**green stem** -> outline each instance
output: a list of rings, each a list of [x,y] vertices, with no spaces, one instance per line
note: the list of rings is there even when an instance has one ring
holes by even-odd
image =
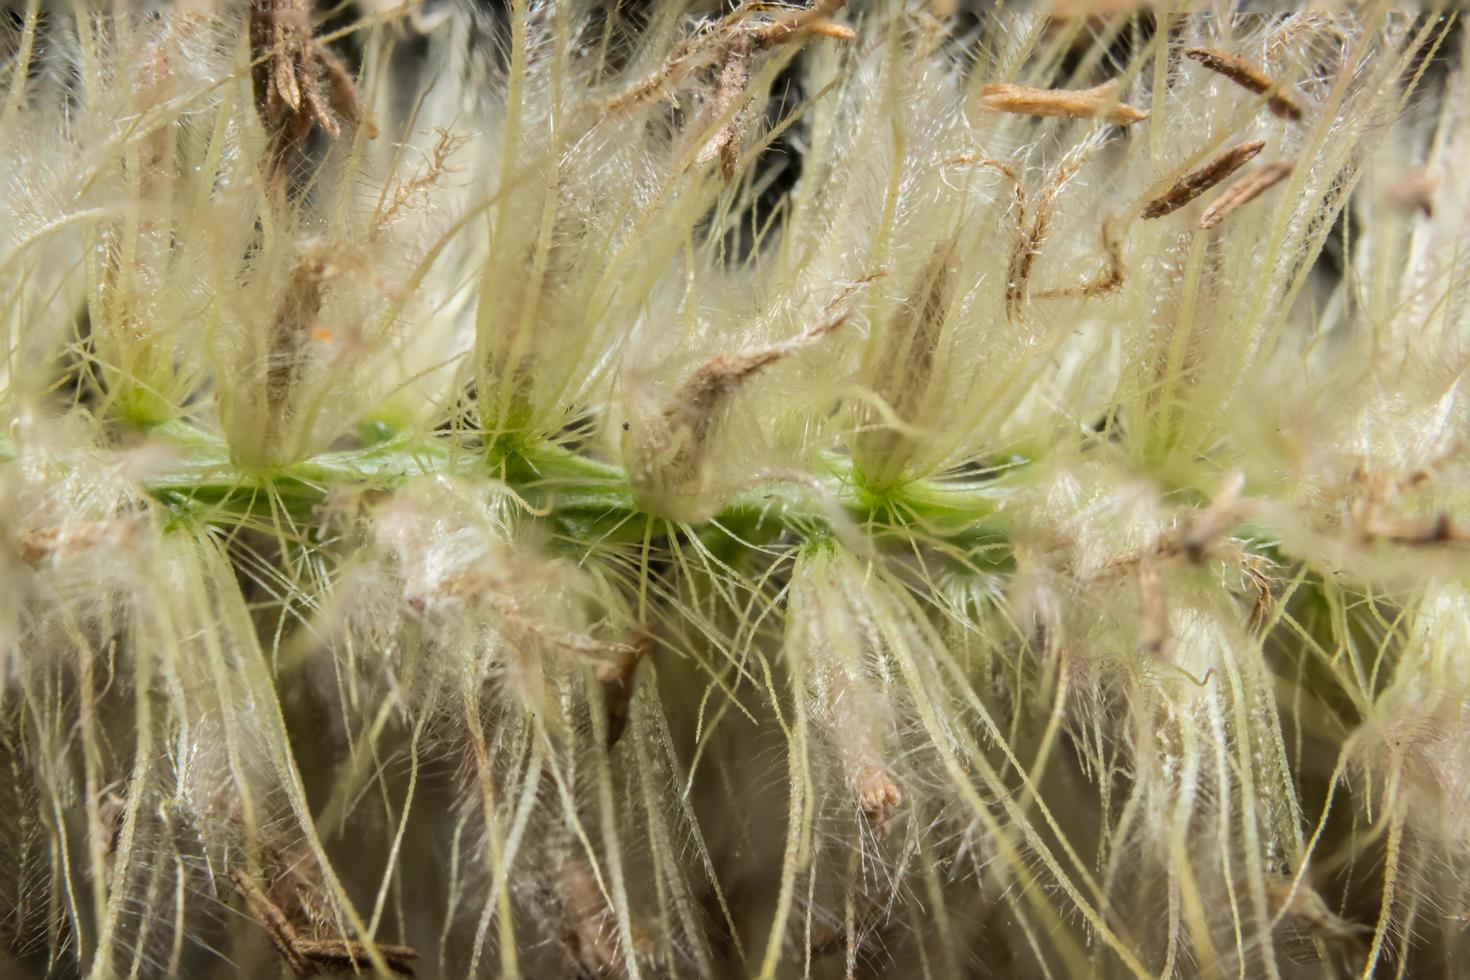
[[[548,441],[498,444],[487,451],[457,446],[447,438],[393,438],[359,449],[325,453],[272,469],[245,467],[232,461],[226,443],[191,425],[177,422],[155,427],[150,433],[174,449],[175,462],[167,471],[147,477],[147,490],[181,519],[211,523],[239,523],[256,518],[267,520],[273,509],[283,508],[295,519],[312,524],[314,511],[337,489],[391,491],[408,480],[422,475],[483,476],[501,480],[571,542],[635,540],[646,522],[624,469]],[[733,497],[711,521],[692,531],[757,546],[794,529],[800,537],[819,537],[834,533],[833,520],[839,513],[871,534],[914,527],[953,546],[971,549],[979,540],[1005,537],[998,507],[1015,480],[969,481],[918,480],[876,497],[855,482],[848,458],[829,454],[813,483],[772,483]]]

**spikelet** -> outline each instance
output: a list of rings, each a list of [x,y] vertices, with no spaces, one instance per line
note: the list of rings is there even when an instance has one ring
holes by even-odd
[[[909,297],[896,309],[881,331],[870,371],[870,383],[899,421],[911,425],[922,422],[931,391],[944,323],[952,299],[956,242],[952,240],[938,244],[927,262],[919,269]],[[853,448],[854,460],[871,486],[882,487],[889,485],[901,474],[915,448],[913,437],[890,427],[878,427],[876,431],[860,433]]]
[[[825,750],[839,756],[839,773],[850,804],[876,834],[886,837],[903,798],[889,759],[894,747],[893,721],[886,666],[857,605],[860,588],[851,577],[859,570],[848,562],[819,551],[803,557],[793,573],[794,587],[787,622],[786,656],[809,704],[807,708],[814,735],[822,741]]]
[[[624,428],[631,485],[649,512],[676,520],[693,518],[710,508],[709,456],[717,422],[723,409],[744,383],[768,367],[818,344],[842,326],[849,314],[845,311],[831,313],[798,337],[764,347],[717,355],[695,370],[672,394],[648,406],[636,406]]]
[[[608,4],[191,3],[152,12],[19,0],[0,22],[0,947],[0,975],[112,978],[358,974],[445,977],[1453,976],[1470,954],[1470,594],[1470,407],[1465,397],[1470,197],[1469,43],[1453,22],[1372,0],[1347,13],[1091,1],[972,13],[956,3]]]

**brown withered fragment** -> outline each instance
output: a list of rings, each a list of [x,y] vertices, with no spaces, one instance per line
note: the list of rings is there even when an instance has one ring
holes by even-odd
[[[1442,512],[1427,518],[1397,518],[1381,516],[1370,511],[1359,520],[1359,531],[1364,539],[1370,541],[1379,540],[1402,545],[1428,545],[1470,542],[1470,532],[1454,523],[1448,515]]]
[[[660,66],[646,77],[607,99],[598,107],[603,116],[644,103],[659,96],[670,87],[693,71],[708,64],[708,59],[714,55],[709,49],[709,36],[703,35],[680,42]]]
[[[707,362],[692,375],[681,388],[667,415],[670,420],[679,422],[686,428],[695,444],[702,444],[707,440],[715,409],[725,397],[734,391],[747,379],[784,356],[784,352],[773,346],[762,350],[718,355]]]
[[[1345,919],[1335,913],[1317,890],[1308,883],[1282,875],[1270,875],[1266,881],[1267,898],[1277,909],[1277,915],[1288,917],[1300,928],[1325,940],[1346,942],[1352,945],[1373,932],[1372,927]]]
[[[1199,221],[1199,227],[1206,230],[1216,227],[1228,216],[1288,176],[1293,171],[1293,162],[1284,160],[1278,160],[1245,174],[1223,192],[1202,214]]]
[[[693,132],[702,133],[722,117],[729,117],[697,155],[696,164],[704,165],[719,157],[723,179],[727,184],[733,181],[739,156],[740,139],[749,118],[748,105],[740,105],[754,66],[754,57],[757,52],[785,43],[799,43],[814,35],[849,41],[856,37],[852,29],[825,19],[844,4],[846,0],[820,0],[811,7],[755,26],[734,25],[714,56],[718,70],[714,84]]]
[[[308,962],[298,949],[300,940],[294,928],[279,907],[267,897],[257,884],[238,868],[231,868],[227,874],[245,900],[249,913],[264,930],[274,946],[298,976],[310,975]]]
[[[602,690],[607,718],[607,749],[615,746],[626,730],[635,683],[635,674],[638,666],[647,653],[652,640],[646,629],[639,629],[632,643],[618,654],[615,660],[599,665],[596,672]]]
[[[966,153],[953,156],[944,161],[944,166],[977,166],[991,169],[1007,179],[1012,184],[1016,204],[1021,215],[1024,216],[1026,201],[1024,186],[1020,177],[1012,167],[1002,161],[977,153]]]
[[[723,116],[730,116],[696,156],[696,164],[703,166],[718,157],[721,165],[721,173],[726,185],[733,180],[739,155],[740,138],[749,117],[748,105],[740,105],[753,65],[754,41],[750,34],[738,35],[730,42],[713,88],[694,131],[702,133]]]
[[[355,972],[371,966],[371,960],[367,954],[365,945],[356,941],[337,939],[307,940],[298,940],[297,949],[311,966],[312,971],[309,975],[350,970]],[[403,976],[414,977],[413,962],[419,956],[412,947],[387,944],[376,944],[377,951],[390,970]]]
[[[32,529],[21,534],[14,541],[19,556],[27,565],[36,566],[47,558],[102,546],[119,546],[127,544],[137,530],[137,524],[131,521],[119,519],[107,521],[70,521],[51,526]]]
[[[603,102],[598,108],[603,115],[639,105],[661,96],[684,79],[713,65],[719,66],[721,78],[716,84],[728,90],[732,84],[725,76],[744,71],[738,86],[742,89],[748,76],[750,55],[785,43],[801,43],[817,35],[847,42],[856,36],[851,29],[829,19],[845,5],[846,0],[817,0],[812,6],[802,10],[790,11],[777,18],[753,24],[746,19],[760,5],[746,2],[693,37],[680,42],[658,68],[643,79]],[[732,52],[741,47],[745,50],[740,56],[732,58]],[[717,91],[711,98],[718,101],[721,94]]]
[[[1243,574],[1253,593],[1247,628],[1252,632],[1257,632],[1267,624],[1275,597],[1270,578],[1265,568],[1268,563],[1259,556],[1242,556],[1239,560]]]
[[[387,228],[409,211],[425,202],[429,191],[448,174],[455,172],[449,161],[471,138],[468,134],[453,133],[441,127],[434,129],[437,137],[425,160],[412,174],[393,185],[391,193],[385,190],[373,215],[369,238],[378,239]]]
[[[1113,292],[1123,284],[1126,272],[1122,255],[1122,245],[1113,231],[1114,217],[1109,215],[1102,221],[1100,229],[1101,249],[1107,264],[1101,272],[1093,276],[1079,286],[1041,291],[1031,295],[1037,299],[1053,299],[1075,296],[1091,298]]]
[[[1060,163],[1048,178],[1037,196],[1027,225],[1025,208],[1020,211],[1008,263],[1005,300],[1008,319],[1015,320],[1019,318],[1021,309],[1029,300],[1030,278],[1033,267],[1048,233],[1058,195],[1067,182],[1077,174],[1090,157],[1089,151],[1071,153]]]
[[[1404,172],[1398,181],[1385,192],[1383,200],[1389,206],[1405,210],[1418,209],[1427,218],[1432,218],[1434,214],[1433,196],[1442,180],[1442,174],[1428,167],[1417,167]]]
[[[982,108],[1009,113],[1051,117],[1090,118],[1105,112],[1107,122],[1117,125],[1127,125],[1147,119],[1149,112],[1113,100],[1119,82],[1112,80],[1085,91],[1035,88],[1006,83],[985,84],[980,91]]]
[[[856,793],[858,804],[865,818],[880,836],[886,835],[893,811],[902,803],[902,794],[898,786],[887,771],[877,766],[865,766],[857,775]]]
[[[1030,274],[1049,228],[1050,213],[1039,209],[1034,218],[1028,225],[1024,211],[1018,215],[1018,223],[1008,258],[1005,298],[1005,307],[1008,320],[1015,321],[1020,315],[1021,308],[1028,301]]]
[[[324,45],[318,45],[316,51],[328,83],[328,102],[332,109],[351,126],[363,129],[369,139],[375,139],[379,133],[377,125],[365,116],[356,92],[356,83],[345,63],[329,48]]]
[[[1223,180],[1257,155],[1265,146],[1264,141],[1257,140],[1243,143],[1223,151],[1206,163],[1182,177],[1162,193],[1151,200],[1140,214],[1143,219],[1155,219],[1171,213],[1186,205]]]
[[[1236,473],[1210,505],[1194,514],[1178,533],[1176,541],[1168,543],[1176,545],[1194,563],[1201,563],[1207,555],[1211,546],[1240,518],[1242,505],[1241,496],[1244,486],[1244,474]]]
[[[556,895],[559,900],[562,922],[559,936],[563,952],[579,977],[596,978],[613,978],[626,976],[615,919],[605,900],[591,866],[584,855],[572,852],[560,860],[556,880]]]
[[[438,592],[446,599],[462,600],[496,612],[501,624],[521,642],[542,642],[555,649],[582,656],[600,656],[611,652],[622,656],[635,648],[629,645],[600,639],[587,634],[562,628],[545,620],[526,613],[521,602],[507,592],[513,585],[514,579],[505,577],[498,569],[478,564],[447,575],[441,581]]]
[[[806,347],[840,327],[848,319],[845,312],[832,317],[795,339],[760,349],[715,356],[696,371],[681,387],[664,415],[664,420],[677,443],[668,463],[670,482],[678,483],[691,474],[707,443],[716,411],[725,398],[739,388],[742,383],[768,366]]]
[[[822,37],[847,42],[856,40],[856,32],[850,26],[833,21],[823,20],[810,25],[806,30],[809,35]]]
[[[350,72],[335,53],[313,38],[307,0],[250,0],[248,19],[252,80],[256,109],[272,137],[266,163],[270,174],[274,176],[302,145],[314,123],[333,141],[341,135],[334,114],[375,138],[378,128],[365,118]],[[322,87],[323,75],[327,84],[325,93]]]
[[[1153,556],[1146,554],[1138,562],[1137,577],[1141,619],[1140,646],[1145,652],[1161,657],[1166,651],[1168,643],[1168,615],[1162,579]]]
[[[1207,68],[1228,78],[1252,92],[1259,94],[1271,93],[1267,101],[1267,108],[1277,116],[1297,120],[1303,116],[1298,104],[1288,95],[1262,70],[1236,55],[1216,49],[1203,47],[1192,47],[1184,50],[1183,54]]]
[[[308,248],[298,259],[290,274],[288,282],[270,327],[267,342],[266,402],[272,419],[281,420],[302,365],[303,348],[311,332],[323,299],[323,284],[328,272],[328,264],[323,249]]]
[[[239,868],[231,868],[227,875],[245,900],[249,913],[267,934],[272,943],[298,977],[306,977],[344,970],[355,970],[371,963],[364,944],[353,940],[337,939],[302,939],[280,907],[268,897],[254,881]],[[383,962],[394,972],[410,977],[414,976],[411,962],[419,954],[410,947],[377,943],[376,948]]]
[[[845,26],[832,23],[829,19],[845,5],[846,0],[816,0],[809,8],[791,12],[760,25],[754,32],[758,49],[796,41],[803,41],[815,33],[844,40],[851,40],[855,35]]]
[[[1082,295],[1089,298],[1114,291],[1122,285],[1125,277],[1121,245],[1113,232],[1113,220],[1110,216],[1102,221],[1100,230],[1101,246],[1108,263],[1104,272],[1088,281],[1081,289]]]

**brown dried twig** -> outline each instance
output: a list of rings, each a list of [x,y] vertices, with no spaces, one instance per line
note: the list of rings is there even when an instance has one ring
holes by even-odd
[[[1346,919],[1336,914],[1313,886],[1292,876],[1272,875],[1266,881],[1267,898],[1277,909],[1276,918],[1288,917],[1300,928],[1325,940],[1355,944],[1374,932],[1372,927]]]
[[[749,113],[748,104],[740,105],[752,69],[755,46],[753,35],[743,34],[736,36],[729,44],[717,77],[700,118],[694,127],[694,132],[702,133],[723,116],[730,116],[698,153],[694,162],[701,167],[719,157],[722,177],[727,184],[733,180],[738,161],[740,136],[746,126]]]
[[[583,657],[598,657],[611,653],[622,655],[633,651],[635,646],[603,639],[553,624],[542,618],[526,613],[521,602],[507,591],[513,587],[512,581],[483,564],[477,564],[446,576],[439,584],[443,597],[466,601],[494,612],[499,618],[502,625],[515,634],[518,642],[540,641],[555,649]]]
[[[817,0],[805,9],[788,12],[758,25],[753,31],[759,48],[767,48],[795,41],[803,41],[815,34],[849,41],[855,36],[850,28],[829,21],[846,4],[846,0]]]
[[[566,975],[604,980],[628,977],[627,960],[616,915],[591,861],[585,853],[569,850],[555,860],[557,870],[553,879],[554,913],[560,920],[557,926],[560,948],[573,972]],[[645,927],[634,917],[629,924],[632,935],[632,954],[636,959],[652,955],[654,947]]]
[[[1266,105],[1273,114],[1296,121],[1302,117],[1302,110],[1295,100],[1281,90],[1279,85],[1259,68],[1236,55],[1216,49],[1203,47],[1192,47],[1184,50],[1183,54],[1207,68],[1228,78],[1250,91],[1259,94],[1270,93]]]
[[[1432,545],[1470,542],[1470,530],[1455,523],[1448,514],[1441,512],[1426,518],[1383,517],[1376,509],[1361,502],[1354,508],[1358,534],[1365,542],[1380,541],[1403,545]]]
[[[1202,214],[1199,221],[1199,227],[1206,230],[1216,227],[1231,214],[1288,176],[1293,170],[1293,162],[1285,160],[1278,160],[1245,174],[1223,192]]]
[[[1142,625],[1139,647],[1158,656],[1169,651],[1169,634],[1167,604],[1160,566],[1181,557],[1197,565],[1213,559],[1240,572],[1251,603],[1249,629],[1259,629],[1268,619],[1273,592],[1269,571],[1273,563],[1263,556],[1245,551],[1238,540],[1227,539],[1228,531],[1254,511],[1254,503],[1243,496],[1244,474],[1233,473],[1216,497],[1205,508],[1192,511],[1175,529],[1160,536],[1151,547],[1109,561],[1085,581],[1103,581],[1131,569],[1136,576]]]
[[[1007,83],[986,84],[980,90],[982,108],[1008,113],[1050,117],[1090,118],[1103,114],[1107,121],[1115,125],[1127,125],[1147,119],[1150,112],[1116,101],[1117,79],[1084,91],[1035,88]]]
[[[1253,592],[1250,614],[1248,619],[1247,628],[1253,632],[1263,629],[1269,620],[1275,595],[1268,571],[1271,563],[1260,555],[1242,555],[1237,559],[1245,581]]]
[[[766,367],[798,351],[839,328],[847,319],[846,313],[831,318],[796,339],[759,349],[715,356],[695,372],[680,389],[669,412],[671,418],[676,418],[685,423],[697,442],[703,442],[707,436],[709,426],[718,405],[747,379]]]
[[[1265,146],[1264,141],[1256,140],[1243,143],[1223,151],[1203,165],[1185,175],[1163,192],[1150,200],[1140,215],[1145,219],[1155,219],[1171,213],[1186,205],[1223,180],[1257,155]]]
[[[1201,563],[1207,556],[1212,545],[1240,519],[1244,508],[1242,494],[1245,483],[1243,474],[1237,472],[1230,478],[1225,487],[1206,508],[1195,513],[1176,533],[1161,543],[1160,554],[1182,551],[1194,563]]]
[[[264,930],[272,943],[298,977],[316,976],[324,973],[345,970],[355,970],[372,963],[365,944],[347,939],[302,939],[282,909],[267,896],[257,883],[238,868],[231,868],[227,875],[245,900],[249,913]],[[384,963],[394,972],[410,977],[414,975],[411,961],[419,955],[411,947],[375,943],[375,948]]]
[[[1390,505],[1397,495],[1428,481],[1460,451],[1457,444],[1449,454],[1407,474],[1395,475],[1369,472],[1360,464],[1352,474],[1352,482],[1357,488],[1350,501],[1349,517],[1359,543],[1365,545],[1380,542],[1413,546],[1426,546],[1470,543],[1470,529],[1455,523],[1449,515],[1442,511],[1426,517],[1400,517]]]

